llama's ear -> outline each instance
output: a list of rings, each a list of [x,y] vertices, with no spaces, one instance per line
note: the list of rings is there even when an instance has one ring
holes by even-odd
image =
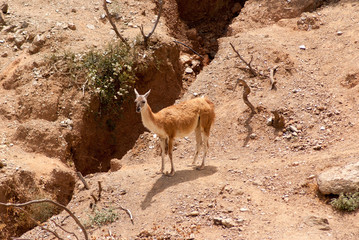
[[[145,96],[146,100],[151,91],[151,88],[149,91],[144,94],[144,98]]]
[[[134,89],[135,95],[136,93],[136,99],[139,95],[136,89]]]

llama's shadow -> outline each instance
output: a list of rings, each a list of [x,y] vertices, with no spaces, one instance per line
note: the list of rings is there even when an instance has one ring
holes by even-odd
[[[252,119],[255,114],[255,113],[252,112],[247,119],[244,124],[244,126],[247,130],[247,135],[244,141],[243,146],[244,148],[247,145],[250,139],[251,134],[253,133],[253,129],[250,124]]]
[[[170,177],[163,175],[155,182],[151,189],[147,194],[145,198],[141,203],[141,207],[143,210],[149,207],[154,201],[152,200],[154,196],[162,192],[166,189],[184,182],[192,181],[199,178],[208,176],[212,175],[217,172],[217,167],[213,166],[206,166],[203,170],[199,171],[194,169],[190,170],[182,170],[176,171],[175,175],[172,177]]]

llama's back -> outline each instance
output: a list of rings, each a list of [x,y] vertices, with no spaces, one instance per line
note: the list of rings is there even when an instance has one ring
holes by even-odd
[[[173,134],[177,137],[187,136],[197,127],[198,123],[198,119],[203,118],[202,122],[207,122],[210,126],[213,122],[215,114],[214,111],[214,105],[207,97],[200,98],[196,98],[173,105],[163,109],[157,113],[158,119],[162,123],[166,130],[169,134]]]

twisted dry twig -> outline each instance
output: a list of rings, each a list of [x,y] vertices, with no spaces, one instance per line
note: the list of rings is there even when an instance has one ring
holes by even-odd
[[[148,41],[148,40],[154,32],[157,26],[161,16],[163,3],[163,0],[159,0],[159,11],[157,15],[157,19],[156,20],[153,28],[151,32],[147,35],[144,33],[144,29],[142,24],[140,27],[139,26],[142,35],[144,39],[144,45],[147,49]]]
[[[251,58],[250,62],[248,63],[239,53],[235,48],[231,42],[230,44],[233,50],[241,60],[242,61],[247,65],[250,71],[253,76],[257,76],[258,75],[256,71],[252,68],[251,63],[253,59],[253,55]]]
[[[111,15],[108,10],[107,5],[107,4],[106,0],[103,0],[103,7],[106,13],[106,15],[116,34],[118,38],[120,38],[123,43],[128,47],[129,47],[129,44],[128,43],[119,32],[116,26],[112,20]]]
[[[19,207],[19,208],[27,206],[32,204],[49,203],[53,204],[58,207],[65,211],[73,218],[76,223],[81,229],[83,233],[86,240],[89,240],[87,232],[85,228],[79,220],[68,208],[63,205],[51,200],[47,199],[41,199],[39,200],[33,200],[28,202],[22,203],[4,203],[0,202],[0,206],[11,207]]]

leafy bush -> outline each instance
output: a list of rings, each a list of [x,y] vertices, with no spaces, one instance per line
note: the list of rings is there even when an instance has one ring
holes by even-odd
[[[85,54],[83,58],[83,65],[87,72],[87,81],[88,87],[91,93],[96,94],[100,97],[101,103],[105,106],[111,105],[114,103],[121,105],[128,95],[130,91],[134,86],[136,77],[133,68],[133,52],[122,43],[112,43],[107,46],[104,51],[95,51],[93,50]]]
[[[135,84],[136,78],[134,69],[135,55],[135,48],[130,48],[121,42],[111,42],[102,50],[97,50],[93,49],[88,52],[75,54],[76,53],[66,52],[60,56],[52,55],[49,60],[49,62],[54,69],[59,73],[70,77],[73,81],[67,86],[76,86],[84,91],[88,90],[90,94],[99,97],[102,109],[110,108],[114,105],[120,108]]]
[[[347,194],[340,194],[338,198],[334,199],[330,202],[332,206],[336,209],[343,211],[349,211],[347,212],[354,211],[359,207],[359,192],[355,192],[357,193]]]

